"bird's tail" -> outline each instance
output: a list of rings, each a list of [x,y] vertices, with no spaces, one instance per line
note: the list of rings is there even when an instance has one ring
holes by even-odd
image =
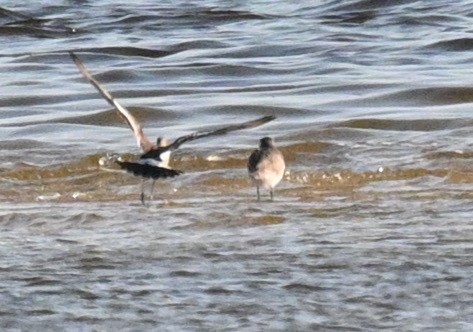
[[[120,167],[128,172],[140,177],[147,178],[155,179],[164,178],[174,177],[179,175],[183,173],[182,171],[146,164],[137,163],[133,162],[126,162],[117,160],[116,162]]]

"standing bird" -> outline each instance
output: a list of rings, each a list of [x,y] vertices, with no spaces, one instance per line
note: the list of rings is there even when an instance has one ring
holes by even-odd
[[[270,190],[270,197],[273,201],[273,188],[282,180],[285,170],[285,162],[282,154],[274,145],[273,139],[269,137],[265,137],[260,140],[259,148],[254,151],[250,156],[248,162],[248,171],[251,178],[256,185],[257,191],[257,200],[260,201],[260,187]]]
[[[222,135],[232,131],[256,127],[275,119],[275,116],[266,116],[250,121],[238,124],[227,126],[216,130],[193,133],[185,136],[179,137],[170,144],[166,138],[158,137],[155,144],[149,140],[144,133],[141,126],[134,116],[113,97],[91,74],[80,60],[73,52],[68,52],[82,74],[98,91],[106,100],[109,104],[116,108],[132,130],[136,139],[138,145],[144,153],[134,162],[128,162],[116,161],[122,169],[135,175],[143,178],[141,188],[141,201],[145,206],[144,179],[148,178],[153,180],[150,194],[151,199],[154,188],[155,180],[161,178],[175,177],[183,172],[169,167],[169,160],[172,151],[177,149],[184,143],[205,137]]]

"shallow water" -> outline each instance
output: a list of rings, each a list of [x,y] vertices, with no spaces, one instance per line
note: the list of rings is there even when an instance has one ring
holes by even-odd
[[[0,83],[0,272],[0,328],[15,330],[276,330],[471,330],[473,324],[472,255],[473,150],[471,26],[473,7],[468,1],[329,1],[289,3],[282,1],[243,2],[239,1],[134,2],[88,1],[38,2],[26,5],[7,0],[1,6],[41,20],[21,20],[0,12],[0,38],[6,46],[0,52],[2,79]],[[117,154],[128,160],[140,154],[129,128],[80,74],[67,53],[74,50],[93,74],[141,121],[150,139],[162,135],[172,138],[273,113],[278,119],[258,128],[189,143],[173,154],[172,165],[186,173],[175,179],[157,182],[155,199],[147,209],[139,204],[139,180],[121,172],[108,158]],[[283,182],[277,187],[275,202],[255,202],[256,192],[246,174],[246,160],[261,136],[273,136],[286,158],[288,168]]]

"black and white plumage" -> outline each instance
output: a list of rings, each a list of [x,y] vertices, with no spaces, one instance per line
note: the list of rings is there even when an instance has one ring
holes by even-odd
[[[153,166],[152,164],[147,163],[119,161],[117,160],[117,164],[123,169],[124,169],[130,173],[134,174],[135,176],[139,176],[144,178],[157,179],[161,178],[174,177],[178,175],[182,174],[182,171],[161,167],[157,166]]]
[[[157,146],[142,154],[136,162],[117,162],[122,168],[133,174],[141,177],[154,179],[172,177],[182,174],[182,171],[170,169],[168,165],[171,153],[185,143],[198,139],[211,136],[223,135],[229,132],[244,129],[252,128],[273,120],[276,117],[270,116],[266,116],[261,118],[254,120],[234,125],[227,126],[216,130],[202,132],[198,132],[177,138],[171,144],[167,144],[167,140],[160,138],[158,140]]]
[[[249,175],[255,184],[257,189],[257,200],[260,201],[260,187],[270,190],[270,197],[273,201],[273,189],[283,178],[285,170],[285,162],[282,154],[274,145],[273,139],[269,137],[265,137],[260,140],[259,148],[250,155],[248,162],[248,169]]]
[[[215,130],[194,133],[180,137],[169,144],[167,139],[159,137],[155,143],[148,139],[144,133],[141,126],[134,116],[113,97],[92,75],[76,55],[72,52],[69,52],[71,57],[81,73],[98,91],[103,96],[107,102],[119,111],[119,113],[125,120],[133,132],[138,145],[144,153],[139,158],[136,162],[127,162],[117,161],[120,167],[128,172],[140,177],[153,180],[151,191],[153,191],[155,179],[174,177],[182,173],[182,171],[169,168],[169,161],[171,153],[185,143],[198,139],[206,137],[222,135],[233,131],[252,128],[259,126],[275,119],[275,116],[266,116],[250,121],[228,126]],[[143,182],[142,187],[141,200],[144,205],[144,199]]]

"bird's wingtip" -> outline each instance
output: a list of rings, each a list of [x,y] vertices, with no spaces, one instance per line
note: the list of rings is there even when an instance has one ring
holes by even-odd
[[[268,115],[264,116],[260,119],[262,119],[270,121],[276,119],[276,116],[274,115]]]
[[[80,67],[82,64],[82,63],[78,56],[72,51],[68,51],[69,56],[70,56],[74,63]]]
[[[260,119],[262,123],[266,123],[272,121],[276,119],[276,116],[274,115],[268,115],[266,116],[265,116]]]

